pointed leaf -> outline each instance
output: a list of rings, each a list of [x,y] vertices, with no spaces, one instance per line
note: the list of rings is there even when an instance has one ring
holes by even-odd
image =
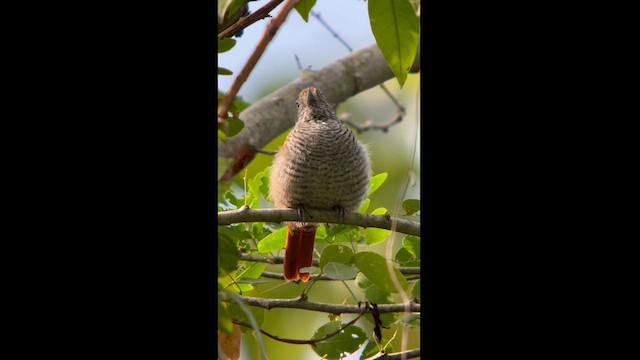
[[[287,226],[283,226],[283,227],[279,229],[268,235],[259,242],[257,246],[258,250],[262,253],[266,253],[279,250],[285,247],[286,239],[288,228]]]
[[[376,253],[372,252],[358,252],[353,258],[356,265],[372,282],[383,290],[393,293],[398,293],[399,289],[396,288],[389,272],[388,264],[388,260]],[[398,270],[398,269],[392,266],[392,271],[393,271],[401,288],[406,291],[409,288],[405,278]]]
[[[369,0],[368,7],[371,28],[377,43],[387,63],[397,79],[401,87],[404,85],[409,70],[413,64],[418,47],[419,35],[419,21],[409,1],[405,0]]]
[[[231,316],[227,310],[227,306],[225,303],[218,301],[218,329],[224,332],[229,335],[233,334],[232,333],[232,327]]]
[[[352,325],[347,327],[342,331],[326,340],[316,343],[312,349],[320,356],[328,360],[336,360],[344,357],[348,354],[355,352],[367,339],[365,332],[358,326]],[[326,324],[319,328],[311,339],[318,339],[339,330],[344,324],[335,320]]]
[[[301,0],[295,7],[296,10],[301,16],[305,22],[308,22],[308,17],[311,10],[315,4],[317,0]]]
[[[355,278],[359,271],[357,267],[353,264],[345,264],[337,262],[328,262],[324,267],[323,271],[326,276],[332,279],[341,280],[350,280]]]
[[[231,38],[225,38],[223,39],[218,39],[217,47],[218,51],[218,53],[222,53],[227,51],[234,47],[236,43],[236,40]]]
[[[218,227],[218,267],[219,271],[218,276],[222,276],[227,273],[235,270],[237,266],[237,263],[240,257],[236,244],[232,237],[233,231],[232,229],[225,227]]]
[[[396,254],[394,260],[402,267],[419,267],[420,265],[420,261],[415,258],[405,247],[401,247]]]
[[[415,259],[420,259],[420,238],[419,238],[415,236],[405,236],[402,241],[403,247],[406,248],[409,253],[413,255]]]
[[[384,172],[385,173],[381,173],[374,176],[370,179],[370,187],[368,193],[368,195],[370,195],[378,189],[386,180],[388,176],[388,173]]]
[[[416,300],[420,301],[420,280],[419,280],[413,285],[411,293],[412,297],[418,299]]]
[[[322,252],[320,258],[319,262],[320,268],[324,270],[325,265],[330,262],[335,262],[345,264],[349,264],[353,255],[353,250],[349,247],[345,245],[334,244],[325,247]]]
[[[357,211],[359,213],[364,213],[368,208],[370,204],[370,200],[368,197],[359,208]]]
[[[403,202],[402,206],[406,213],[406,215],[411,215],[419,211],[420,211],[420,200],[414,199],[408,199]]]
[[[232,71],[225,68],[219,67],[218,68],[217,74],[220,75],[232,75],[233,73]]]

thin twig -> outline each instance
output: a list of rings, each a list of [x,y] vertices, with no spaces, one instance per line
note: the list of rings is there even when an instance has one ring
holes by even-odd
[[[370,119],[366,120],[362,125],[355,123],[351,121],[351,114],[347,113],[344,113],[339,116],[340,121],[351,126],[359,133],[374,129],[375,130],[380,130],[386,133],[390,127],[398,123],[403,119],[404,113],[398,113],[390,120],[383,124],[377,124]]]
[[[385,353],[378,355],[373,355],[376,357],[370,357],[365,360],[390,360],[407,359],[420,357],[420,349],[412,349],[414,350],[403,351],[405,352],[391,353],[392,354]]]
[[[316,339],[302,340],[281,338],[277,336],[270,334],[263,330],[259,329],[261,333],[275,340],[286,343],[295,344],[314,344],[318,342],[324,341],[336,335],[342,331],[347,327],[352,325],[363,316],[367,309],[365,306],[358,316],[349,322],[345,324],[339,329],[320,338]],[[233,322],[246,327],[253,328],[250,324],[234,319]]]
[[[255,149],[256,154],[257,153],[261,153],[267,155],[273,155],[277,154],[277,151],[275,150],[256,149]]]
[[[334,30],[321,18],[320,13],[316,12],[312,10],[310,13],[311,13],[311,15],[318,19],[318,20],[329,32],[347,48],[350,52],[354,50],[340,37],[338,33]]]
[[[372,227],[391,230],[393,225],[395,231],[409,235],[420,236],[420,223],[397,218],[392,218],[389,214],[376,215],[352,212],[345,213],[342,221],[334,210],[308,210],[312,215],[310,219],[312,222],[319,223],[349,224],[364,227]],[[297,210],[291,209],[252,209],[246,206],[234,210],[218,212],[218,225],[226,225],[243,222],[273,222],[296,221],[300,220]]]
[[[280,12],[267,26],[262,37],[251,55],[232,84],[229,90],[223,98],[218,108],[218,123],[221,125],[226,117],[227,112],[235,97],[262,55],[280,27],[284,22],[290,12],[300,0],[287,0],[286,4]]]
[[[270,299],[244,296],[235,294],[235,296],[243,301],[248,305],[263,308],[268,310],[276,308],[290,308],[329,313],[338,315],[348,313],[360,313],[362,310],[362,306],[355,305],[337,304],[314,302],[298,298],[290,299]],[[420,304],[412,300],[409,304],[378,304],[377,307],[379,313],[410,312],[420,312]],[[218,301],[228,302],[232,301],[228,295],[223,292],[218,292]]]
[[[242,17],[236,22],[218,34],[218,39],[222,39],[226,37],[231,37],[237,34],[245,28],[254,23],[264,18],[269,16],[269,12],[285,0],[272,0],[254,12]]]

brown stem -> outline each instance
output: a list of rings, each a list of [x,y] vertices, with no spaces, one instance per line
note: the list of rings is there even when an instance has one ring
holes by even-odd
[[[262,55],[282,24],[283,24],[289,13],[300,0],[287,0],[287,2],[280,12],[267,26],[262,37],[251,55],[232,84],[230,89],[223,98],[218,108],[218,123],[220,124],[224,119],[230,106],[233,102],[237,94]]]
[[[314,222],[323,223],[348,224],[364,227],[372,227],[392,230],[409,235],[420,236],[420,223],[392,217],[387,214],[381,215],[376,215],[352,212],[344,213],[344,219],[340,219],[334,210],[315,210],[311,209],[313,216]],[[295,221],[299,221],[299,215],[297,211],[292,209],[252,209],[246,206],[239,208],[240,209],[218,212],[218,226],[242,222],[272,222]]]
[[[259,9],[252,13],[240,18],[239,20],[218,34],[218,39],[222,39],[227,37],[231,37],[237,34],[245,28],[263,18],[268,17],[270,12],[281,3],[285,0],[272,0],[266,4]]]
[[[261,333],[275,340],[286,343],[297,344],[314,344],[318,342],[324,341],[336,335],[349,326],[352,325],[363,316],[367,309],[365,306],[358,316],[349,322],[345,324],[339,329],[320,338],[316,339],[302,340],[281,338],[277,336],[270,334],[263,330],[259,329]],[[250,324],[234,319],[233,322],[246,327],[253,328]]]
[[[354,313],[360,313],[362,310],[362,306],[341,304],[322,303],[303,300],[299,298],[291,299],[270,299],[244,296],[235,294],[234,296],[241,300],[248,305],[263,308],[268,310],[276,308],[291,308],[335,314]],[[381,304],[377,305],[377,311],[381,313],[408,312],[420,312],[420,304],[412,300],[409,304]],[[228,295],[223,292],[218,292],[218,301],[231,302],[232,300]]]

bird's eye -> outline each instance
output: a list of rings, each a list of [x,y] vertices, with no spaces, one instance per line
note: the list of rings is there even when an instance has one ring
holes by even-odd
[[[299,110],[300,106],[300,105],[298,101],[296,101],[296,106]]]

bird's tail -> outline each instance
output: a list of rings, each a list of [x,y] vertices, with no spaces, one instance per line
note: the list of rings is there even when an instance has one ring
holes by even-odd
[[[299,269],[312,266],[312,260],[314,247],[314,243],[316,235],[316,227],[300,227],[294,228],[294,225],[289,224],[288,228],[284,261],[284,276],[285,280],[295,280],[300,279],[305,283],[309,278],[311,273],[300,273]]]

